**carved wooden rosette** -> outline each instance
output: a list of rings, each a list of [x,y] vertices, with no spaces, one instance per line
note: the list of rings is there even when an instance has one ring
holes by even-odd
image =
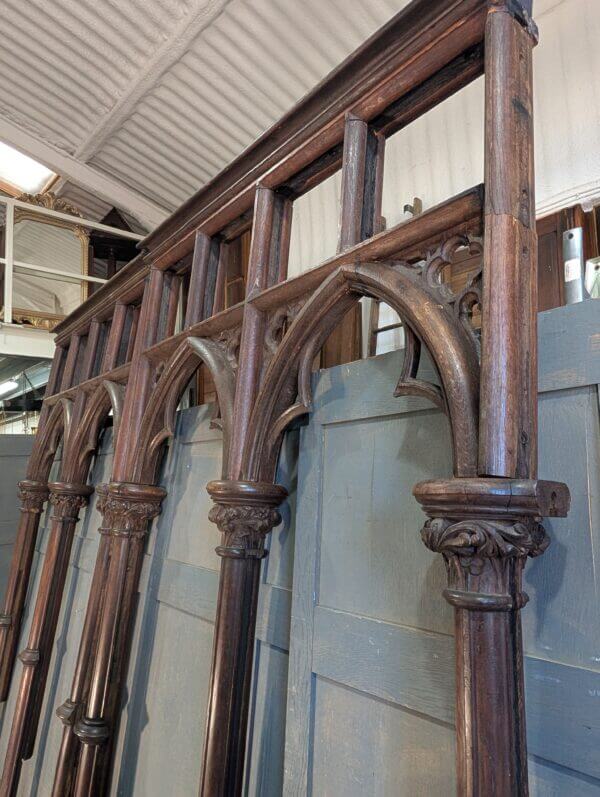
[[[469,797],[485,793],[492,782],[498,795],[527,795],[527,770],[522,649],[520,610],[529,599],[522,589],[522,573],[527,557],[539,556],[547,547],[549,540],[541,523],[541,517],[566,516],[569,506],[569,492],[564,484],[544,481],[482,478],[423,482],[415,486],[413,493],[429,517],[420,533],[427,548],[443,555],[448,575],[448,586],[443,595],[455,609],[457,670],[456,726],[457,733],[458,793]]]

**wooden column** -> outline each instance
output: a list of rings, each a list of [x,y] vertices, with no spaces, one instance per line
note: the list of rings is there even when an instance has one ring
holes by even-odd
[[[89,688],[93,658],[96,650],[98,618],[103,601],[108,576],[109,554],[109,537],[103,533],[100,538],[99,547],[90,590],[85,619],[80,642],[70,696],[55,712],[64,725],[63,736],[58,758],[52,794],[55,797],[64,797],[72,792],[76,770],[75,765],[79,751],[79,739],[73,732],[74,725],[82,718],[84,702],[89,692]],[[108,491],[108,485],[97,485],[96,492],[98,497],[97,508],[102,514]]]
[[[21,502],[21,511],[17,533],[13,550],[3,610],[0,616],[0,703],[7,700],[20,632],[24,606],[29,584],[32,564],[43,505],[48,496],[47,479],[49,470],[52,464],[47,452],[41,449],[44,439],[44,430],[51,409],[46,401],[41,408],[38,431],[28,465],[27,478],[19,484],[19,494]],[[59,389],[62,377],[61,371],[66,355],[62,349],[57,349],[53,360],[46,394],[51,395]],[[46,464],[40,467],[40,461]]]
[[[265,536],[282,520],[276,508],[288,494],[283,487],[274,484],[236,480],[209,482],[208,490],[216,505],[211,511],[210,518],[223,534],[223,544],[215,550],[222,558],[214,642],[214,651],[204,753],[204,763],[200,792],[203,797],[232,797],[242,792],[257,603],[261,561],[266,554],[264,547]]]
[[[229,480],[209,483],[208,490],[216,504],[210,515],[224,535],[224,544],[216,550],[223,559],[221,567],[211,682],[200,794],[204,797],[223,797],[242,793],[252,657],[261,558],[264,554],[264,537],[280,519],[276,509],[287,493],[281,486],[268,483],[246,481],[244,453],[250,417],[260,385],[265,331],[265,314],[247,300],[244,313],[230,453]],[[383,138],[372,131],[365,122],[349,115],[345,125],[339,250],[344,249],[373,234],[378,228],[380,216],[383,156]],[[286,277],[291,221],[291,202],[271,190],[258,187],[256,198],[246,297],[249,301],[259,292]]]
[[[3,611],[0,615],[0,702],[6,701],[8,694],[27,590],[41,513],[48,496],[48,483],[25,480],[19,483],[19,494],[21,502],[19,525],[14,545],[15,551],[15,561],[11,563]]]
[[[537,242],[535,223],[532,94],[532,49],[535,43],[531,27],[508,9],[520,7],[518,2],[492,2],[485,29],[485,219],[482,318],[482,338],[479,471],[481,475],[524,478],[536,477],[537,464]]]
[[[537,277],[533,156],[532,86],[532,50],[535,30],[522,3],[510,0],[491,0],[485,28],[485,210],[480,407],[479,478],[417,485],[415,492],[430,518],[422,532],[426,546],[445,555],[449,584],[444,596],[455,609],[457,684],[456,713],[458,793],[461,797],[525,797],[528,793],[522,645],[520,611],[529,599],[522,591],[521,575],[527,556],[537,556],[549,543],[539,522],[542,516],[566,515],[569,494],[564,485],[534,481],[537,467],[537,331],[536,327]]]
[[[259,387],[262,364],[265,329],[265,314],[247,302],[244,313],[234,409],[232,437],[229,453],[229,481],[213,482],[207,487],[216,504],[210,516],[224,535],[223,544],[216,549],[222,558],[213,649],[213,659],[200,793],[205,797],[237,795],[241,793],[243,778],[252,657],[261,559],[264,555],[264,536],[280,521],[276,508],[286,495],[285,489],[277,485],[243,481],[243,454],[250,415]],[[269,189],[259,187],[256,192],[255,211],[246,292],[246,300],[278,280],[288,259],[290,201]]]
[[[109,782],[114,736],[118,715],[117,709],[128,654],[145,537],[149,520],[158,513],[164,491],[154,486],[129,483],[128,476],[135,469],[136,447],[141,421],[154,376],[154,368],[141,354],[156,341],[160,318],[171,318],[172,325],[173,292],[165,282],[165,273],[153,268],[146,283],[133,351],[129,380],[124,401],[123,415],[116,441],[112,483],[101,490],[99,509],[103,513],[102,536],[95,564],[92,590],[90,594],[70,697],[56,710],[65,727],[55,775],[53,795],[101,794]]]
[[[384,136],[373,131],[364,120],[351,114],[346,117],[344,142],[341,197],[340,234],[338,248],[338,253],[370,237],[381,229],[381,210],[385,140]]]
[[[111,539],[108,564],[104,545],[99,552],[98,571],[107,567],[101,615],[97,627],[97,641],[85,711],[73,725],[73,731],[81,743],[81,751],[75,779],[73,793],[79,797],[103,794],[107,791],[110,772],[110,762],[115,733],[119,697],[127,663],[133,619],[133,609],[138,588],[149,521],[159,514],[162,500],[166,493],[162,488],[149,485],[111,483],[105,492],[101,505],[103,520],[99,533]],[[69,770],[70,749],[66,756],[61,758],[56,778],[64,777],[67,785],[75,773]],[[75,702],[81,702],[82,678],[74,684]],[[91,630],[81,642],[84,650],[89,650],[88,639]],[[54,794],[64,794],[69,792],[61,791],[55,781]],[[81,676],[86,664],[84,654],[81,658]]]
[[[8,796],[16,793],[22,760],[31,756],[39,718],[39,713],[43,696],[70,555],[73,535],[80,508],[85,505],[92,488],[83,484],[57,482],[48,484],[53,511],[47,550],[45,555],[27,647],[19,656],[23,669],[0,786],[0,794]]]
[[[519,613],[529,598],[522,590],[522,572],[528,556],[537,556],[545,550],[549,541],[540,522],[541,517],[566,516],[569,506],[569,492],[564,484],[531,480],[457,478],[447,481],[431,481],[417,484],[413,492],[429,518],[422,531],[423,542],[430,550],[443,554],[448,574],[448,587],[443,594],[455,610],[456,660],[456,685],[457,793],[460,797],[524,797],[528,794],[527,749],[525,732],[522,637]]]

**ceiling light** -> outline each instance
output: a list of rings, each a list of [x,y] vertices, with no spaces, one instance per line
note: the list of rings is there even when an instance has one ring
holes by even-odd
[[[0,396],[5,395],[9,393],[18,388],[18,384],[15,380],[10,380],[0,384]]]
[[[40,191],[54,173],[46,167],[4,143],[0,142],[0,180],[13,186],[23,192],[34,193]]]

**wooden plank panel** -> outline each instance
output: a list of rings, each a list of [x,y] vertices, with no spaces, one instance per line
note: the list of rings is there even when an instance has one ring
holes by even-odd
[[[429,719],[400,709],[384,701],[379,701],[335,683],[317,677],[315,693],[314,761],[308,793],[320,797],[364,797],[371,794],[380,797],[450,795],[454,794],[454,732],[452,728]]]
[[[540,345],[538,373],[540,392],[600,383],[600,302],[592,299],[576,304],[564,306],[547,312],[539,313],[538,320]]]
[[[454,643],[451,637],[316,606],[314,623],[313,670],[315,674],[447,724],[452,724],[454,719]],[[526,656],[526,687],[529,753],[600,779],[600,760],[589,752],[600,745],[600,672]]]

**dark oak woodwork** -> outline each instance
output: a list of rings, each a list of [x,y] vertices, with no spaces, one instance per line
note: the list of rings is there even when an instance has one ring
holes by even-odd
[[[21,485],[22,512],[0,627],[0,699],[7,698],[40,514],[48,495],[53,506],[50,536],[22,670],[0,789],[0,795],[16,794],[22,760],[32,754],[78,509],[93,489],[85,481],[102,426],[112,408],[115,452],[110,483],[97,486],[101,537],[70,694],[56,712],[64,726],[53,788],[54,797],[108,794],[145,540],[170,486],[159,484],[161,456],[174,433],[177,407],[188,385],[203,368],[217,396],[213,423],[223,429],[223,478],[206,486],[215,504],[209,516],[222,532],[220,577],[200,792],[204,797],[233,797],[242,793],[257,601],[265,537],[280,520],[278,509],[287,492],[275,482],[282,436],[291,423],[311,410],[311,374],[319,351],[326,365],[329,347],[349,358],[358,354],[359,300],[364,296],[389,304],[401,317],[407,344],[395,394],[424,396],[446,414],[451,429],[454,478],[418,484],[414,491],[428,518],[421,533],[426,547],[443,555],[449,575],[445,596],[456,612],[458,794],[462,797],[522,797],[528,795],[520,614],[527,600],[520,579],[527,557],[541,554],[548,543],[540,519],[568,512],[568,489],[562,484],[537,481],[536,344],[537,273],[532,130],[532,51],[536,37],[530,3],[513,0],[414,0],[251,147],[143,241],[141,253],[57,327],[57,353],[26,480]],[[485,72],[485,183],[387,230],[381,228],[381,196],[385,138]],[[338,253],[296,278],[286,279],[293,200],[341,167],[343,173]],[[434,383],[421,379],[417,369],[425,346],[439,376]],[[62,443],[59,482],[47,483],[53,458]]]

